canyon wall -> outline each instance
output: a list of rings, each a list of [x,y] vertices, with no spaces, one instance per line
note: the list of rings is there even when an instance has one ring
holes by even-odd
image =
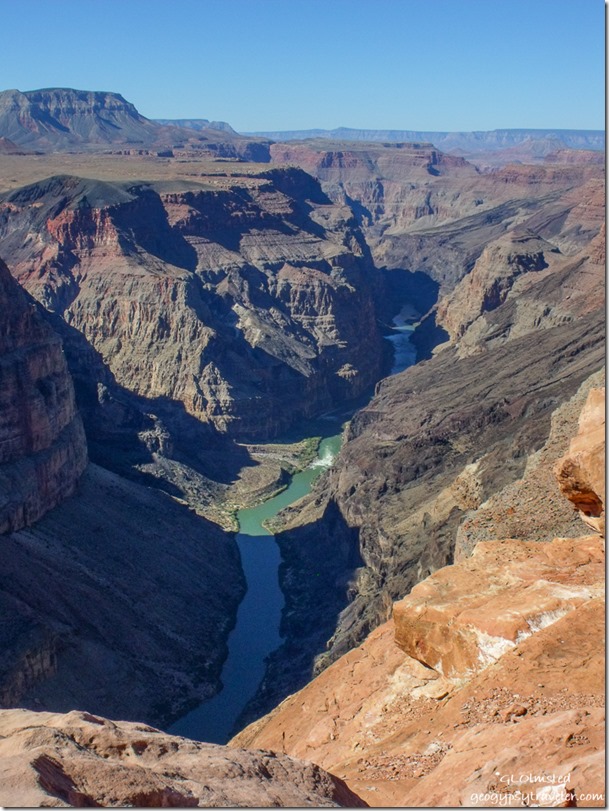
[[[462,279],[469,248],[457,238],[469,218],[460,219],[450,241],[448,227],[441,223],[428,231],[429,255],[438,260],[447,242],[462,271],[440,278],[440,295],[432,320],[446,329],[446,342],[428,353],[428,359],[378,385],[374,399],[351,420],[338,462],[307,499],[283,513],[283,530],[278,537],[284,559],[281,576],[287,596],[283,620],[284,647],[271,657],[266,678],[247,718],[275,705],[280,699],[360,641],[389,615],[393,603],[434,570],[472,552],[477,542],[490,537],[544,537],[545,530],[570,535],[577,531],[566,505],[558,505],[549,513],[524,519],[521,511],[506,508],[511,486],[528,476],[532,499],[539,500],[540,488],[536,481],[539,455],[556,460],[566,448],[565,431],[553,430],[553,414],[576,395],[581,385],[604,365],[604,186],[595,176],[576,182],[568,170],[563,177],[567,187],[541,196],[517,221],[502,220],[498,237],[485,230],[486,245]],[[518,167],[513,172],[515,185],[559,177],[559,168]],[[498,527],[509,535],[498,535],[491,527],[500,512]],[[426,334],[425,318],[413,338]]]
[[[566,152],[557,156],[558,163],[532,166],[514,164],[484,172],[462,158],[446,154],[429,143],[357,144],[352,142],[332,143],[320,140],[297,144],[272,144],[270,153],[274,163],[300,166],[320,180],[325,191],[333,200],[350,203],[363,229],[377,267],[424,272],[440,283],[443,294],[449,291],[469,272],[487,244],[531,217],[541,208],[546,209],[567,192],[593,179],[603,189],[602,165],[594,162],[569,163]],[[559,214],[555,211],[546,224],[554,231],[565,230]],[[581,231],[579,247],[591,238]]]
[[[0,259],[0,307],[2,311],[2,323],[0,331],[0,371],[2,380],[0,410],[0,532],[12,531],[32,524],[57,504],[73,493],[87,462],[87,449],[81,420],[76,410],[73,386],[63,352],[61,340],[44,321],[35,302],[16,283],[5,264]]]
[[[0,234],[12,260],[12,270],[21,283],[45,306],[94,349],[119,387],[149,401],[174,402],[211,431],[246,438],[270,437],[302,419],[360,394],[379,377],[382,355],[371,291],[376,281],[367,249],[348,208],[331,204],[314,180],[298,170],[271,170],[265,173],[208,178],[172,189],[55,177],[9,194],[3,198]]]
[[[309,759],[340,776],[371,805],[407,807],[603,806],[605,802],[604,736],[604,537],[598,534],[581,536],[584,525],[578,517],[572,538],[500,539],[480,542],[469,557],[436,571],[393,606],[393,616],[301,690],[283,701],[274,711],[242,731],[230,745],[262,747]],[[604,509],[604,388],[597,388],[599,375],[591,377],[571,402],[554,416],[554,448],[535,460],[544,495],[531,503],[530,478],[513,484],[509,501],[513,512],[530,513],[531,525],[539,529],[536,517],[556,516],[556,499],[563,500],[552,474],[554,467],[567,494],[580,493],[577,503],[587,524],[591,503],[600,517]],[[558,434],[566,435],[567,453],[556,462]]]
[[[6,266],[0,262],[0,372],[2,380],[0,403],[0,611],[5,620],[1,625],[0,705],[67,710],[79,707],[103,711],[110,715],[159,721],[172,718],[219,690],[219,675],[226,652],[226,640],[245,587],[235,540],[169,496],[129,482],[87,462],[87,444],[60,338],[43,318],[43,310],[17,283]]]

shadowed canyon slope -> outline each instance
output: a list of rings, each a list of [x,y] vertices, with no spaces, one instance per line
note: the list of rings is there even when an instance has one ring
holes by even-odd
[[[0,298],[3,320],[0,342],[2,450],[0,478],[2,532],[0,607],[0,641],[4,656],[0,668],[0,705],[67,710],[79,707],[127,718],[163,721],[216,691],[230,622],[245,588],[236,546],[226,534],[165,494],[135,485],[87,462],[85,437],[80,418],[75,412],[74,393],[59,337],[44,321],[36,304],[0,263]]]
[[[86,442],[80,417],[76,411],[73,387],[59,338],[44,321],[37,305],[15,282],[5,264],[0,259],[0,308],[2,312],[0,335],[1,402],[0,407],[0,532],[15,530],[31,524],[74,491],[87,462]]]
[[[480,542],[470,557],[441,569],[414,587],[409,595],[394,605],[392,618],[269,715],[242,731],[231,744],[269,748],[312,760],[339,775],[372,805],[385,806],[597,806],[604,806],[604,538],[594,535],[539,541],[509,539]],[[600,375],[593,376],[555,420],[555,432],[580,429],[557,464],[546,454],[535,473],[544,480],[544,498],[529,504],[530,482],[525,476],[511,491],[512,511],[556,514],[557,483],[551,479],[554,466],[563,490],[577,502],[587,523],[593,511],[599,520],[604,513],[604,389],[592,388]]]

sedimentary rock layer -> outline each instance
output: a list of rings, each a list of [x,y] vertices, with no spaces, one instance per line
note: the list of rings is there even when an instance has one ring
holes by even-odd
[[[119,386],[148,400],[182,403],[187,413],[218,431],[241,437],[269,437],[301,419],[345,399],[357,396],[379,376],[382,349],[371,295],[376,278],[363,241],[349,209],[331,204],[316,182],[299,170],[274,170],[235,177],[218,176],[171,188],[88,181],[71,177],[55,177],[5,196],[1,232],[18,280],[42,303],[95,349]]]
[[[538,166],[510,165],[484,173],[462,158],[445,154],[429,143],[357,144],[350,142],[330,144],[321,140],[299,144],[272,144],[272,162],[299,166],[319,178],[326,193],[335,201],[348,202],[358,217],[378,267],[423,271],[439,282],[443,293],[449,292],[471,269],[486,245],[556,202],[563,194],[593,179],[603,187],[602,165],[568,163]],[[547,225],[554,234],[564,223],[556,210],[553,217],[547,217]]]
[[[5,264],[0,259],[0,376],[0,532],[15,530],[31,524],[72,493],[87,463],[87,453],[83,427],[75,406],[74,391],[59,336],[44,322],[37,305],[16,283]]]

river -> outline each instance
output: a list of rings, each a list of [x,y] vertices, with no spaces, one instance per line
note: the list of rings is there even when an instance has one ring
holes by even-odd
[[[236,720],[255,693],[265,673],[265,658],[282,644],[279,628],[284,599],[279,585],[278,570],[281,561],[279,548],[271,532],[266,529],[264,522],[273,517],[282,509],[308,494],[315,479],[331,465],[340,448],[343,424],[346,414],[329,416],[320,432],[320,420],[311,432],[313,436],[335,431],[321,440],[316,458],[307,468],[293,476],[288,487],[278,495],[257,506],[238,511],[239,532],[236,537],[247,585],[247,592],[239,607],[235,626],[228,639],[228,655],[221,674],[223,686],[220,692],[175,722],[169,729],[170,733],[212,743],[226,743],[235,731]],[[412,311],[406,306],[393,320],[394,332],[387,338],[394,347],[394,359],[390,374],[395,374],[415,363],[415,350],[409,339],[414,328]]]
[[[331,465],[340,448],[341,432],[323,438],[319,445],[317,458],[307,468],[293,476],[288,487],[276,496],[253,508],[240,510],[237,514],[240,530],[236,538],[247,584],[247,592],[239,607],[235,627],[229,636],[228,645],[229,653],[222,672],[223,690],[177,721],[169,728],[169,732],[198,740],[214,743],[226,743],[241,712],[255,693],[264,675],[266,656],[281,645],[279,627],[284,600],[279,584],[278,569],[281,561],[279,549],[272,534],[264,527],[263,522],[308,493],[314,480]],[[340,427],[340,421],[329,421],[328,425]]]

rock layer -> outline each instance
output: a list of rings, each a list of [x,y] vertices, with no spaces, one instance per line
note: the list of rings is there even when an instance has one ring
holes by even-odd
[[[262,746],[310,759],[340,776],[374,806],[429,807],[547,806],[570,805],[601,807],[605,804],[604,744],[604,543],[597,535],[533,543],[512,539],[478,544],[472,557],[433,573],[394,607],[393,618],[372,632],[363,644],[341,657],[299,692],[287,698],[268,715],[245,729],[230,743],[236,746]],[[600,429],[603,415],[595,401],[603,395],[597,388],[592,393],[581,424]]]
[[[119,385],[143,398],[182,403],[187,413],[220,432],[247,438],[268,437],[309,415],[360,393],[378,377],[382,356],[372,297],[373,272],[361,237],[348,209],[332,205],[313,180],[299,170],[274,170],[264,173],[183,185],[171,192],[145,185],[95,182],[60,176],[9,194],[4,200],[2,235],[14,261],[14,273],[27,289],[95,349]]]
[[[0,372],[2,381],[0,404],[0,532],[15,530],[31,524],[60,502],[73,493],[87,462],[86,444],[81,420],[76,410],[73,385],[69,374],[60,339],[44,321],[36,304],[16,283],[5,264],[0,261],[0,307],[2,314],[0,329]]]

